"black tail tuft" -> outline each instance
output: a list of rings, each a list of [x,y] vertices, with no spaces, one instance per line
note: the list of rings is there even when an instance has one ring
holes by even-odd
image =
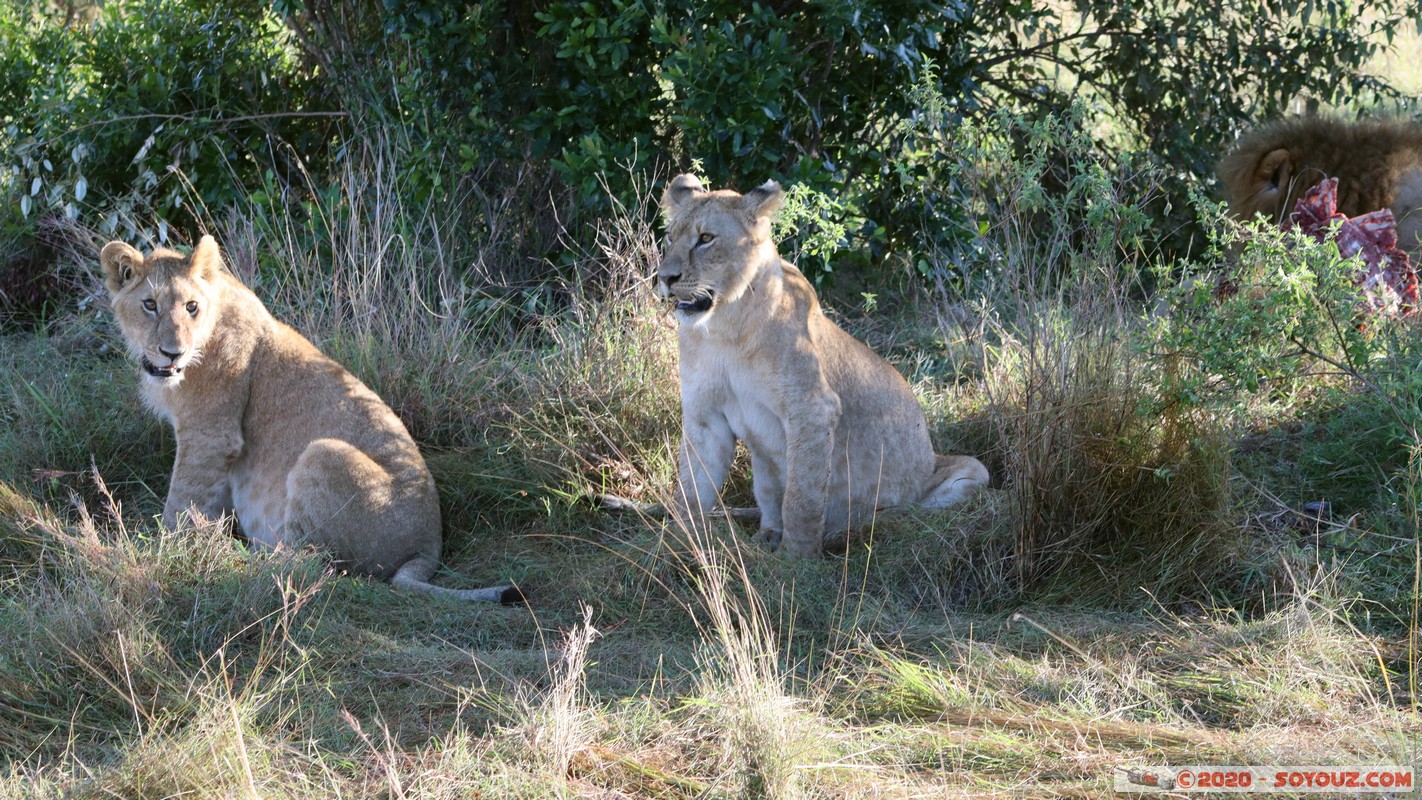
[[[527,605],[527,600],[523,592],[516,587],[509,587],[504,590],[500,596],[499,601],[502,605]]]

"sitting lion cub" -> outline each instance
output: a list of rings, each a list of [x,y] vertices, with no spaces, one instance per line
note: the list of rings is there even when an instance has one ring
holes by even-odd
[[[191,509],[212,520],[234,512],[248,540],[267,547],[317,545],[350,571],[389,580],[394,586],[471,600],[517,602],[522,596],[511,586],[459,591],[430,585],[441,551],[441,519],[434,482],[403,423],[371,390],[291,328],[274,319],[257,296],[225,269],[215,239],[205,235],[189,257],[160,248],[146,258],[126,243],[113,241],[102,248],[101,261],[115,316],[131,353],[143,366],[142,392],[147,405],[172,423],[177,436],[177,453],[163,517],[170,528]]]
[[[744,195],[726,190],[708,192],[691,174],[675,177],[663,197],[669,237],[658,276],[661,293],[676,302],[684,427],[672,513],[685,520],[713,512],[720,487],[728,475],[738,438],[748,446],[753,472],[753,492],[761,515],[758,539],[795,556],[819,556],[826,538],[837,539],[869,522],[877,510],[911,503],[938,509],[960,501],[988,482],[988,470],[974,457],[934,455],[923,411],[904,378],[889,364],[823,316],[812,284],[792,265],[781,259],[771,238],[771,218],[783,201],[783,190],[772,181]]]

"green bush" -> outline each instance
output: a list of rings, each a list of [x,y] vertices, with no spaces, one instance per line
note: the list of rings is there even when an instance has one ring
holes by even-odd
[[[1229,592],[1239,579],[1239,540],[1229,525],[1231,454],[1224,430],[1198,405],[1163,406],[1159,398],[1165,371],[1147,350],[1148,332],[1140,322],[1135,298],[1146,265],[1139,243],[1153,224],[1143,206],[1158,175],[1114,175],[1075,115],[1037,120],[996,113],[988,122],[963,124],[955,132],[960,161],[944,173],[968,198],[957,211],[974,234],[927,271],[942,288],[945,317],[955,313],[977,354],[991,435],[984,454],[1005,493],[1004,524],[1011,532],[1011,582],[1028,598],[1133,604],[1147,595],[1165,603],[1201,598],[1202,589]],[[965,311],[953,304],[960,294],[983,298],[981,307]]]
[[[1358,257],[1342,257],[1334,240],[1323,242],[1264,223],[1243,226],[1216,213],[1210,252],[1169,296],[1171,312],[1157,321],[1156,350],[1175,365],[1165,389],[1167,403],[1204,407],[1238,420],[1268,419],[1270,406],[1302,407],[1318,413],[1322,439],[1297,455],[1303,469],[1322,469],[1326,474],[1308,482],[1351,509],[1373,502],[1382,491],[1415,492],[1410,471],[1422,450],[1422,377],[1416,368],[1422,343],[1414,322],[1371,311],[1357,282],[1362,263]]]
[[[514,228],[512,261],[569,265],[567,233],[577,239],[616,203],[630,208],[643,183],[694,167],[714,185],[744,189],[772,178],[824,199],[812,237],[834,231],[838,246],[804,248],[806,270],[816,276],[837,266],[862,271],[893,258],[918,266],[925,252],[975,235],[955,209],[967,190],[953,179],[958,126],[1004,108],[1038,120],[1059,116],[1080,100],[1087,126],[1102,133],[1094,145],[1119,171],[1134,170],[1132,153],[1148,149],[1169,166],[1154,214],[1179,211],[1182,186],[1206,177],[1219,150],[1249,118],[1278,113],[1301,92],[1321,103],[1391,97],[1391,92],[1359,67],[1406,19],[1396,0],[1372,0],[1356,8],[1324,4],[1279,12],[1258,1],[1220,13],[1211,3],[1085,1],[1068,10],[1026,3],[913,0],[822,0],[805,6],[696,0],[468,4],[451,0],[241,0],[138,0],[102,6],[92,23],[45,18],[18,1],[0,8],[0,99],[5,105],[8,196],[25,217],[61,212],[111,234],[162,241],[171,223],[188,235],[242,195],[258,190],[301,215],[306,196],[330,185],[353,150],[390,150],[415,203],[483,204],[470,237]],[[1063,190],[1061,177],[1047,172],[1046,191]],[[1049,153],[1061,170],[1073,153]],[[1155,239],[1176,235],[1174,225],[1150,233]],[[1024,139],[1014,157],[1032,156]]]
[[[27,46],[20,79],[5,81],[2,101],[10,111],[8,157],[21,212],[31,217],[57,213],[82,218],[105,234],[165,242],[169,225],[178,225],[188,237],[216,211],[245,196],[261,173],[275,170],[289,185],[300,181],[303,160],[323,161],[331,118],[307,106],[309,76],[304,74],[281,24],[263,2],[179,2],[175,0],[136,0],[88,25],[58,27],[10,6],[6,23],[16,52]]]
[[[1238,469],[1247,485],[1264,487],[1254,531],[1283,534],[1279,556],[1332,564],[1349,592],[1368,599],[1383,627],[1416,619],[1417,550],[1422,490],[1422,374],[1417,370],[1422,342],[1415,320],[1376,313],[1357,282],[1363,264],[1357,257],[1341,258],[1335,241],[1322,242],[1263,223],[1245,226],[1225,218],[1219,208],[1210,208],[1206,225],[1213,234],[1208,254],[1190,268],[1156,321],[1151,352],[1168,368],[1162,375],[1160,408],[1200,408],[1243,436]]]
[[[1342,257],[1334,240],[1319,242],[1297,232],[1286,232],[1264,222],[1242,225],[1225,218],[1215,208],[1209,253],[1187,270],[1184,281],[1170,295],[1172,314],[1158,320],[1158,346],[1162,355],[1182,362],[1169,392],[1179,402],[1241,411],[1262,395],[1289,398],[1319,384],[1351,392],[1360,387],[1393,405],[1393,435],[1400,441],[1415,441],[1422,424],[1415,402],[1422,392],[1413,354],[1419,344],[1412,323],[1369,311],[1356,279],[1362,267],[1358,257]]]

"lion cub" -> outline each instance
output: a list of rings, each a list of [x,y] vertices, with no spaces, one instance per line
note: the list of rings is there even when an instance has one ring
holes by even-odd
[[[147,405],[174,425],[178,449],[162,519],[173,528],[182,514],[194,511],[211,520],[234,513],[249,541],[268,547],[318,546],[351,571],[389,580],[394,586],[471,600],[518,602],[522,595],[510,586],[456,591],[428,583],[437,567],[442,544],[441,521],[435,485],[417,448],[401,421],[370,389],[291,328],[273,318],[258,297],[225,268],[215,240],[205,235],[190,256],[159,248],[146,257],[124,242],[111,242],[102,249],[101,261],[114,315],[131,353],[143,366],[142,393]]]
[[[783,190],[773,181],[743,195],[727,190],[708,192],[694,176],[681,174],[672,181],[661,202],[668,224],[667,244],[657,278],[662,295],[674,302],[678,321],[683,420],[676,492],[670,505],[674,516],[695,519],[713,511],[740,439],[748,447],[753,471],[753,492],[761,515],[757,540],[795,556],[819,556],[827,538],[836,539],[869,522],[878,510],[910,504],[939,508],[961,501],[990,480],[987,469],[974,457],[934,455],[923,410],[903,377],[890,365],[824,316],[811,283],[793,265],[781,259],[771,238],[771,219],[783,202]]]

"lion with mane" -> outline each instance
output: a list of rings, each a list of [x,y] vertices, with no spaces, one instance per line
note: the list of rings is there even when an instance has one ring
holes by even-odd
[[[1293,212],[1303,193],[1328,178],[1337,178],[1336,211],[1350,218],[1389,208],[1396,220],[1399,247],[1415,256],[1422,252],[1422,144],[1422,124],[1402,119],[1376,119],[1348,122],[1324,116],[1309,116],[1278,120],[1243,135],[1222,158],[1217,169],[1233,216],[1246,221],[1259,213],[1278,224]]]

